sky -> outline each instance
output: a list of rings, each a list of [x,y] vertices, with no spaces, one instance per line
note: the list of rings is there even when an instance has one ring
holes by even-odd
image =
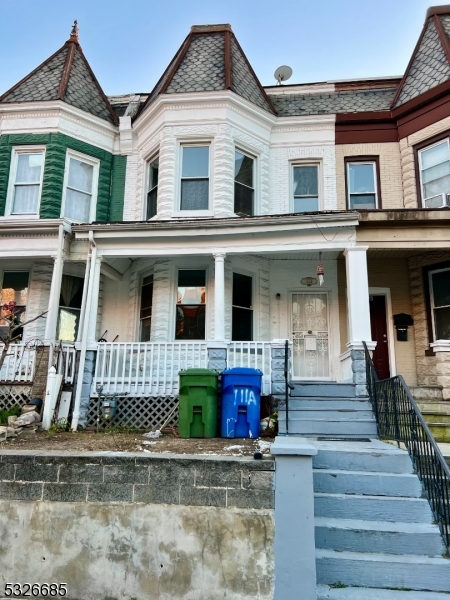
[[[219,2],[215,0],[134,0],[128,2],[111,0],[0,0],[0,94],[7,90],[63,45],[68,38],[73,20],[78,19],[81,46],[104,91],[107,95],[149,92],[157,81],[188,33],[192,24],[229,23],[262,84],[274,85],[273,73],[278,66],[287,64],[294,70],[290,83],[296,83],[396,75],[403,74],[422,28],[427,7],[446,3],[435,0],[364,0],[231,0]]]

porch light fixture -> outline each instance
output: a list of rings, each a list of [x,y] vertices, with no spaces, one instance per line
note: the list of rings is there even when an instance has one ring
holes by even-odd
[[[322,252],[319,252],[319,263],[317,267],[317,275],[319,279],[319,284],[321,287],[324,281],[324,269],[321,263],[322,263]]]
[[[317,279],[313,277],[306,277],[301,279],[301,284],[310,287],[317,284]]]

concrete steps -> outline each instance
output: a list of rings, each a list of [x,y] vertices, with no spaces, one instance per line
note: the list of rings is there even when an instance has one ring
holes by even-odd
[[[362,587],[332,587],[325,585],[317,585],[317,600],[449,600],[448,594],[436,592],[424,592],[413,590],[374,589]]]
[[[450,442],[450,402],[434,399],[420,399],[417,403],[433,435],[438,442]]]
[[[376,422],[374,418],[368,419],[349,419],[348,415],[338,419],[330,420],[326,418],[303,419],[301,414],[293,414],[289,409],[289,433],[310,437],[320,437],[325,436],[329,437],[356,438],[366,437],[371,438],[375,438],[377,434]],[[279,411],[279,433],[282,435],[286,433],[285,415],[285,411]]]
[[[340,398],[338,397],[346,398],[355,397],[355,384],[345,384],[333,382],[303,382],[299,383],[293,382],[294,388],[291,392],[291,397],[323,397]]]
[[[440,600],[441,593],[450,594],[450,561],[442,556],[445,549],[438,527],[433,521],[431,510],[426,499],[422,497],[421,483],[413,472],[411,462],[406,452],[391,445],[375,440],[368,442],[314,441],[319,451],[313,462],[313,474],[315,498],[316,558],[318,598],[324,600],[365,600],[376,599],[421,600],[420,594],[424,593],[423,600]],[[409,594],[408,590],[415,590],[412,595],[391,595],[394,591]]]

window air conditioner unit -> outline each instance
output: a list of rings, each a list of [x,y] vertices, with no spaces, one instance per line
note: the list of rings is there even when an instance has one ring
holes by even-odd
[[[450,208],[450,194],[443,193],[438,195],[428,198],[424,200],[424,207],[427,208],[446,208],[446,207]]]

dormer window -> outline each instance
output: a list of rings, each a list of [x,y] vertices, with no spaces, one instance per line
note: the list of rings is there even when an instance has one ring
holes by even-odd
[[[158,183],[159,161],[159,156],[157,156],[151,160],[148,165],[148,176],[147,199],[147,210],[146,215],[147,221],[153,217],[157,215],[157,205]]]
[[[450,206],[450,162],[449,139],[447,138],[418,152],[422,203],[423,208],[440,208]]]
[[[28,148],[13,148],[10,176],[10,181],[6,214],[11,215],[25,215],[38,216],[42,189],[42,184],[44,167],[45,149],[41,149],[26,147]]]
[[[207,211],[209,208],[209,145],[185,145],[181,147],[182,151],[181,186],[180,211]]]
[[[234,207],[234,212],[239,215],[254,216],[254,159],[236,149],[235,154]]]
[[[61,216],[71,220],[87,223],[95,220],[99,166],[99,161],[93,158],[70,151],[68,151],[66,159],[66,164],[62,208]]]

